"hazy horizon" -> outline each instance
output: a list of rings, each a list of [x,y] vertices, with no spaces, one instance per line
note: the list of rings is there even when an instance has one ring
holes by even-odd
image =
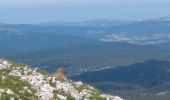
[[[170,15],[170,1],[166,0],[145,0],[141,1],[131,0],[122,1],[118,0],[99,0],[101,1],[95,0],[61,0],[63,1],[57,0],[43,0],[45,1],[39,0],[34,1],[32,0],[12,0],[14,1],[8,0],[4,0],[6,1],[0,1],[0,12],[1,14],[0,19],[0,23],[10,23],[14,24],[19,23],[25,23],[29,24],[34,23],[48,22],[57,21],[65,21],[78,22],[93,19],[103,19],[124,20],[141,20],[157,18]]]

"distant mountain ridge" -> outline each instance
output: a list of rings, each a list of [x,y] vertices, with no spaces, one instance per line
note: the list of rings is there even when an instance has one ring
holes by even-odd
[[[122,64],[132,63],[140,60],[145,61],[150,59],[167,60],[169,59],[169,55],[170,47],[169,43],[170,37],[170,26],[168,21],[156,21],[152,20],[138,21],[130,21],[130,23],[126,22],[119,21],[103,19],[98,19],[96,20],[91,20],[86,22],[92,22],[99,23],[98,26],[92,27],[88,26],[74,25],[75,26],[69,25],[59,25],[54,23],[45,25],[38,25],[16,24],[11,24],[4,25],[3,23],[0,27],[0,47],[2,47],[0,50],[0,56],[14,60],[28,63],[32,65],[42,65],[46,69],[51,70],[50,66],[56,67],[56,65],[62,65],[69,66],[70,70],[72,69],[72,66],[77,67],[84,66],[81,68],[77,68],[78,72],[85,72],[93,69],[94,70],[99,67],[116,67]],[[108,26],[101,27],[100,24],[105,23],[110,25]],[[53,61],[54,64],[49,64],[48,61]],[[38,63],[36,59],[41,59]],[[116,24],[118,23],[119,25],[114,25],[114,21]],[[87,58],[92,60],[83,60]],[[23,60],[21,56],[25,58]],[[79,61],[77,64],[77,58]],[[60,23],[63,24],[68,24],[66,23]],[[134,59],[130,58],[137,57]],[[54,63],[56,61],[57,59],[57,63]],[[99,63],[95,63],[98,61]],[[130,53],[131,55],[127,54]],[[66,59],[69,58],[70,60]],[[127,52],[124,51],[127,50]]]
[[[170,92],[170,62],[154,60],[153,60],[142,63],[138,63],[127,66],[116,68],[110,68],[97,71],[87,72],[81,74],[71,78],[74,80],[80,80],[86,83],[91,84],[92,84],[97,87],[104,91],[114,93],[116,93],[120,95],[122,94],[125,99],[136,100],[134,96],[138,95],[137,98],[139,97],[144,98],[140,100],[151,100],[148,98],[163,98],[157,100],[168,100]],[[131,94],[136,93],[136,95],[133,95],[132,94],[130,98],[127,94],[126,96],[126,91],[127,91]],[[162,92],[166,92],[165,93],[161,95],[156,95]],[[141,94],[145,92],[145,96]],[[101,78],[96,78],[96,77],[100,77]]]
[[[82,23],[81,26],[92,27],[113,27],[122,25],[129,24],[132,22],[130,21],[119,21],[108,19],[96,19],[92,20],[89,20]]]
[[[161,84],[166,81],[170,81],[170,77],[169,79],[170,74],[169,69],[170,71],[170,62],[162,61],[151,60],[143,63],[131,64],[133,65],[117,68],[110,68],[99,71],[94,71],[80,74],[80,76],[78,75],[77,79],[83,80],[84,78],[84,82],[98,82],[113,81],[130,83],[140,85],[144,87],[153,87],[158,85]],[[96,78],[94,77],[100,77],[100,79]],[[159,79],[155,79],[153,78],[158,78],[159,77]],[[155,76],[157,75],[157,74],[161,76]],[[103,77],[107,75],[107,79],[106,77]],[[90,79],[93,78],[95,79]]]

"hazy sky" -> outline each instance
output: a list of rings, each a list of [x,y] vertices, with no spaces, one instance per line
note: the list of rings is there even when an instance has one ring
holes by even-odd
[[[151,18],[155,18],[170,15],[170,0],[0,0],[0,22],[5,23],[36,23],[40,22],[57,21],[82,21],[92,19],[105,19],[126,20],[139,20]]]

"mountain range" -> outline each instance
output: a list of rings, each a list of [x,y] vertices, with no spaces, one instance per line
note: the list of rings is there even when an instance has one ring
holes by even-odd
[[[170,21],[168,17],[163,17],[165,18],[152,19],[140,21],[119,21],[104,19],[91,20],[83,22],[57,22],[41,23],[33,25],[25,24],[0,24],[0,57],[3,58],[22,63],[26,63],[32,66],[47,70],[47,71],[54,72],[58,66],[63,66],[67,71],[67,76],[74,80],[79,80],[89,84],[97,87],[106,92],[116,94],[121,96],[129,100],[136,100],[136,97],[141,97],[141,100],[149,100],[157,98],[159,100],[165,100],[170,97],[168,96],[169,92],[169,75],[168,70],[170,58]],[[96,77],[100,77],[101,80],[96,80]],[[95,77],[91,77],[94,75]]]

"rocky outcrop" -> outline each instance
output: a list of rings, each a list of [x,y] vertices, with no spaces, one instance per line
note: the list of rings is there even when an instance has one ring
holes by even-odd
[[[48,74],[43,72],[36,68],[34,69],[30,68],[25,65],[17,64],[13,64],[8,62],[4,60],[0,60],[0,72],[1,70],[0,77],[0,84],[3,84],[4,82],[8,77],[11,78],[10,82],[11,82],[11,85],[14,85],[16,86],[9,86],[14,88],[12,88],[12,89],[7,85],[0,85],[0,99],[2,99],[1,96],[4,95],[9,94],[8,97],[12,100],[18,99],[21,100],[25,100],[21,97],[24,97],[24,93],[26,92],[25,97],[26,95],[27,100],[32,100],[33,97],[36,98],[37,95],[37,99],[34,99],[35,100],[99,100],[97,99],[104,100],[124,100],[118,96],[116,96],[105,94],[96,89],[95,88],[81,82],[75,82],[70,80],[66,78],[64,69],[62,68],[60,68],[57,70],[55,75]],[[18,80],[20,84],[20,85],[15,85],[17,80]],[[17,89],[18,91],[17,92],[13,92],[13,91],[15,87]],[[34,95],[36,96],[32,96],[29,98],[30,95]],[[13,77],[16,79],[12,79]],[[11,81],[13,80],[15,81],[15,82]],[[18,90],[19,89],[23,89],[22,90]],[[22,94],[21,96],[18,94]],[[8,83],[9,79],[7,82]]]
[[[58,68],[55,74],[56,80],[63,81],[67,81],[67,79],[64,68],[63,67],[59,67],[61,68]]]
[[[0,70],[7,68],[8,68],[12,65],[10,63],[2,59],[0,59]]]

